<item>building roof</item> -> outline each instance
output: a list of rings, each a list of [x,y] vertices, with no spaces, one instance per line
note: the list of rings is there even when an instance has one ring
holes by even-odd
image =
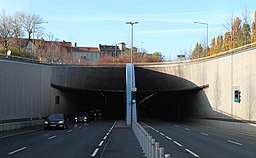
[[[99,53],[99,48],[95,47],[73,47],[73,52],[88,52]]]

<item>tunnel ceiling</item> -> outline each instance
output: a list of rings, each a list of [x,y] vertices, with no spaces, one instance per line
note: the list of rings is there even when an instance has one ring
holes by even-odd
[[[119,92],[124,93],[126,86],[126,67],[123,65],[119,66],[104,66],[82,67],[53,67],[52,73],[51,84],[52,87],[59,89],[71,91],[111,92]],[[193,83],[180,77],[140,67],[135,67],[135,81],[138,93],[155,92],[165,92],[180,91],[197,89],[201,89],[203,87],[199,87]]]

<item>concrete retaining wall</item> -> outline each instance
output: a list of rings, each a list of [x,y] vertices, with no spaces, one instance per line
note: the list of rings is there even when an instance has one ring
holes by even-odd
[[[199,61],[189,62],[185,62],[173,64],[153,65],[148,65],[138,66],[145,69],[166,74],[178,76],[184,79],[188,80],[192,82],[198,86],[208,85],[210,86],[197,94],[196,94],[194,99],[191,99],[191,104],[188,106],[193,106],[196,117],[207,118],[233,119],[249,121],[256,121],[256,68],[256,47],[234,53],[228,54],[214,58],[211,58]],[[241,103],[234,103],[234,89],[239,89],[241,92]]]

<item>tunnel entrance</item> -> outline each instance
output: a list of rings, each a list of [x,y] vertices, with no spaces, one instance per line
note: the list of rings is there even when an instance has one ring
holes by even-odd
[[[161,120],[178,121],[186,121],[194,115],[194,109],[193,104],[195,96],[200,90],[198,89],[196,90],[172,91],[158,92],[150,92],[138,93],[138,100],[137,105],[138,115],[138,119],[142,120],[145,119],[157,119]]]
[[[125,119],[126,110],[125,93],[119,92],[109,92],[103,91],[105,92],[96,91],[72,90],[63,89],[62,88],[61,93],[65,102],[67,109],[66,111],[67,115],[73,115],[80,112],[85,112],[91,116],[92,118],[95,117],[95,119],[107,119],[105,120],[112,119]]]

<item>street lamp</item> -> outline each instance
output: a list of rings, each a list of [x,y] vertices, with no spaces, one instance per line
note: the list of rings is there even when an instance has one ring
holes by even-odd
[[[133,26],[134,24],[138,24],[140,22],[126,22],[126,24],[130,24],[131,26],[131,56],[130,54],[131,58],[131,65],[133,63],[132,59],[133,53]]]
[[[133,56],[133,26],[134,24],[138,24],[140,22],[136,22],[137,21],[133,22],[126,22],[126,24],[130,24],[131,26],[131,53],[130,58],[131,56],[131,62],[130,60],[131,64],[131,126],[132,124],[133,116],[132,112],[133,114],[133,107],[132,98],[133,100],[132,95],[135,90],[135,88],[133,86],[133,71],[132,66],[133,60],[132,62],[133,58],[132,60]]]
[[[32,31],[33,29],[32,33],[33,31],[33,40],[32,47],[33,57],[35,55],[34,50],[35,39],[34,38],[35,30],[35,26],[39,24],[45,23],[49,23],[46,21],[41,21],[37,22],[34,22],[33,25]]]
[[[206,58],[208,55],[208,23],[200,22],[194,22],[194,23],[206,25],[206,37],[207,35],[206,40]]]

